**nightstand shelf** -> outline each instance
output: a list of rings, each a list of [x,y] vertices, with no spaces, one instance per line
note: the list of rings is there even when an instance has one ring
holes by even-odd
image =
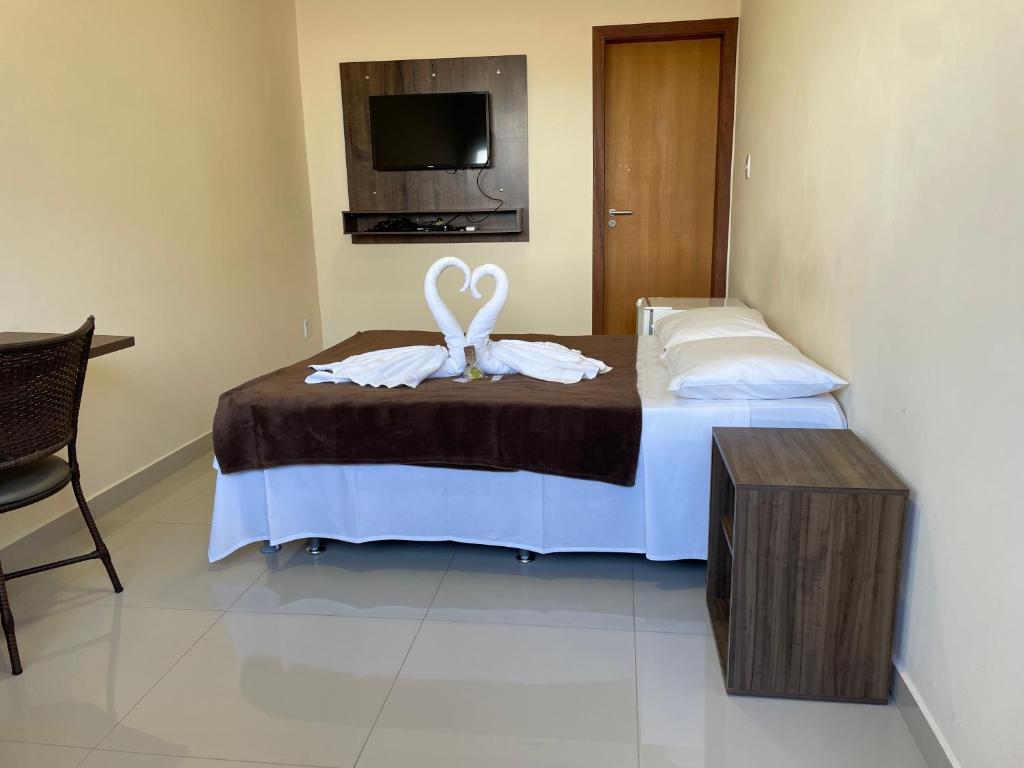
[[[721,517],[721,522],[726,544],[730,555],[734,552],[733,544],[734,518],[732,514],[726,514]]]
[[[888,701],[892,641],[908,489],[850,430],[714,428],[712,450],[707,605],[728,693],[880,703]]]

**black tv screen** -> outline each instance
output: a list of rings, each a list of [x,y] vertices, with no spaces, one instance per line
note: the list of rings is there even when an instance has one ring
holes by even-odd
[[[378,171],[480,168],[488,166],[490,161],[489,94],[485,92],[446,93],[370,96],[369,101],[373,168]]]

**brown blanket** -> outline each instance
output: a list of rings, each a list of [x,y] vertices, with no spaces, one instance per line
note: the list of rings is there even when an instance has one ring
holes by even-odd
[[[365,331],[311,358],[252,380],[221,395],[214,421],[213,439],[220,470],[225,473],[297,464],[395,463],[483,469],[522,470],[633,486],[641,436],[641,405],[636,385],[636,336],[567,336],[518,335],[504,337],[558,342],[606,362],[614,371],[576,384],[550,383],[518,375],[460,383],[447,379],[428,379],[414,389],[362,387],[351,383],[304,384],[309,364],[337,362],[351,355],[379,349],[420,344],[444,344],[441,334],[421,331]]]

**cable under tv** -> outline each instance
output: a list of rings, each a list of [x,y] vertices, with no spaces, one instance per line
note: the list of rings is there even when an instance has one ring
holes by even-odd
[[[378,232],[449,232],[476,231],[476,226],[460,226],[447,223],[441,218],[427,222],[420,222],[404,216],[385,218],[373,226],[371,231]]]

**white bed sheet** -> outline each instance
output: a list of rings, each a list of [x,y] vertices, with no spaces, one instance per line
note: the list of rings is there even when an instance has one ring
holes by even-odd
[[[359,543],[378,540],[446,540],[526,549],[540,553],[579,551],[643,553],[652,560],[706,559],[711,428],[717,426],[846,428],[846,419],[832,395],[777,401],[708,401],[680,399],[667,391],[669,372],[658,356],[658,339],[652,336],[638,338],[638,388],[642,400],[643,428],[636,484],[632,487],[525,472],[498,472],[391,465],[300,465],[218,475],[208,558],[213,562],[250,543],[267,540],[276,545],[311,536]]]

